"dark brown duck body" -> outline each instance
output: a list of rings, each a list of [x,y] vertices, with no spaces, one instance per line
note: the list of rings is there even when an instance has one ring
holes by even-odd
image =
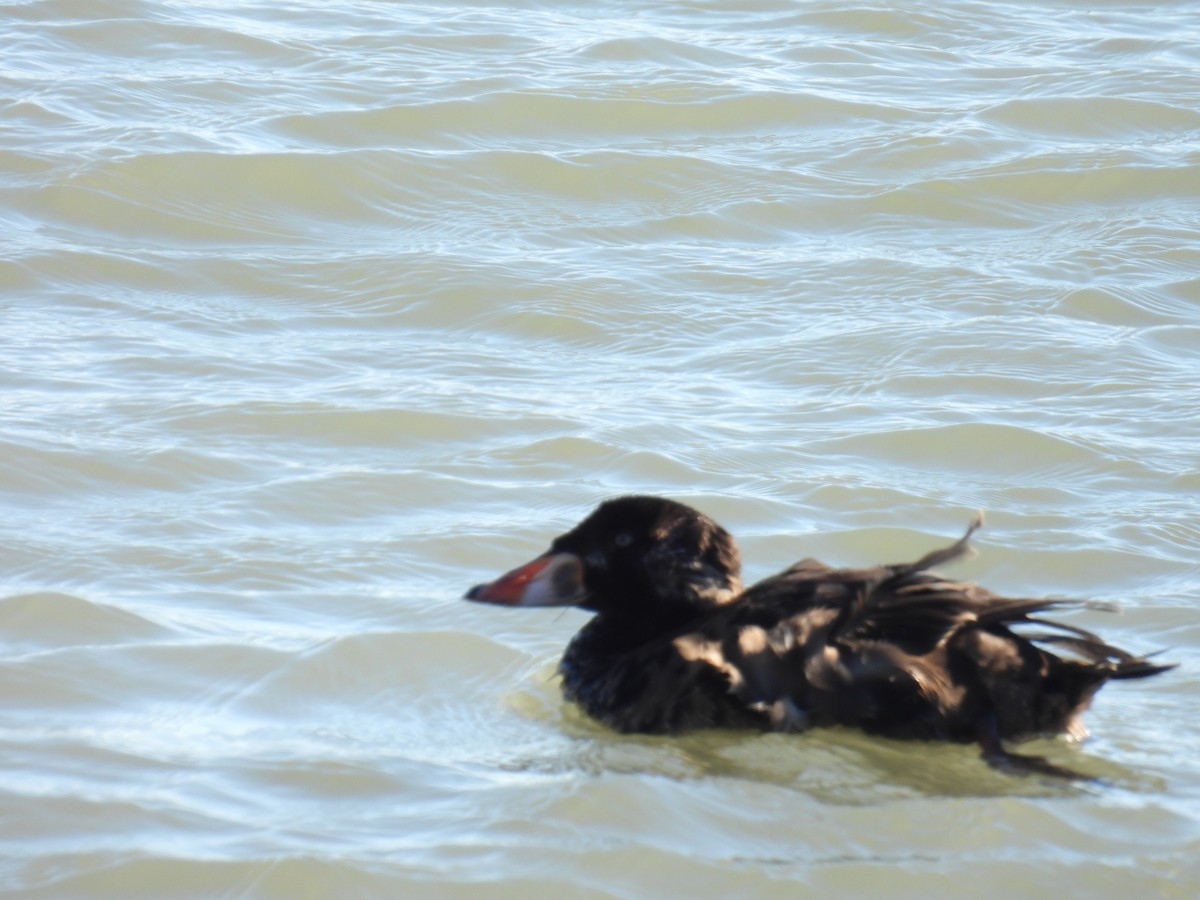
[[[739,555],[731,537],[719,525],[687,506],[657,497],[626,497],[608,501],[536,560],[468,593],[468,599],[505,605],[575,605],[597,614],[568,645],[560,667],[565,694],[596,719],[622,732],[671,733],[700,728],[753,728],[788,731],[840,724],[889,737],[980,742],[986,759],[1000,766],[1070,775],[1040,760],[1007,753],[1000,742],[1061,733],[1084,736],[1079,717],[1107,680],[1149,676],[1170,668],[1130,654],[1081,629],[1043,619],[1043,613],[1071,602],[1003,598],[975,585],[945,580],[929,570],[965,553],[978,520],[960,541],[909,564],[838,570],[808,559],[745,590],[741,584]],[[1070,651],[1065,658],[1049,648]]]

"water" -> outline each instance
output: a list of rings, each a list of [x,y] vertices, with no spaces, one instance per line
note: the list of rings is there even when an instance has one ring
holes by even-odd
[[[1195,612],[1200,576],[1200,20],[1191,4],[950,2],[902,8],[806,2],[344,4],[51,0],[0,5],[0,842],[0,886],[16,897],[580,896],[731,896],[1194,896],[1200,889],[1200,626]],[[988,771],[970,748],[888,743],[846,733],[619,738],[562,705],[552,672],[582,614],[484,609],[458,601],[462,590],[537,552],[602,498],[632,490],[666,494],[698,505],[736,533],[754,579],[809,554],[843,565],[912,558],[958,534],[976,508],[989,511],[979,557],[953,571],[1013,594],[1088,596],[1123,604],[1123,616],[1080,612],[1071,619],[1141,653],[1167,647],[1179,671],[1106,689],[1088,719],[1096,738],[1082,749],[1047,741],[1035,749],[1102,779],[1089,788],[1010,778]]]

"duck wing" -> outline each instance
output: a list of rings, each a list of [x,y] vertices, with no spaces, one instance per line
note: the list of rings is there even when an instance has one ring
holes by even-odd
[[[1172,668],[1114,647],[1087,630],[1042,618],[1047,611],[1075,607],[1111,609],[1109,605],[1073,600],[1005,598],[971,583],[948,580],[928,570],[969,553],[971,537],[983,523],[977,516],[959,540],[909,563],[862,569],[834,569],[809,559],[749,589],[725,624],[725,640],[716,641],[712,630],[675,641],[683,655],[720,667],[741,701],[767,715],[773,727],[791,731],[812,725],[844,724],[891,736],[959,740],[978,740],[981,720],[994,721],[996,734],[1007,739],[1082,729],[1076,720],[1097,689],[1108,679],[1146,677]],[[1067,651],[1078,659],[1063,659],[1049,650]]]

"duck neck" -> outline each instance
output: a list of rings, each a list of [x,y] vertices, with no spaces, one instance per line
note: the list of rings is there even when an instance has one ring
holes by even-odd
[[[576,636],[571,643],[573,648],[597,656],[618,655],[680,632],[701,613],[695,605],[686,603],[659,604],[650,610],[642,610],[636,613],[624,611],[606,611],[598,613]]]

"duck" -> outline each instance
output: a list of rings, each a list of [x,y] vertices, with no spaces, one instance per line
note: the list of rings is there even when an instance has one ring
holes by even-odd
[[[913,562],[838,569],[809,558],[746,588],[741,580],[741,554],[732,536],[711,518],[683,503],[657,496],[631,495],[607,500],[534,559],[466,592],[467,601],[509,607],[575,607],[594,614],[567,645],[559,666],[563,694],[591,717],[618,732],[668,735],[703,729],[745,729],[797,733],[816,728],[845,727],[886,738],[977,744],[986,763],[1009,773],[1083,777],[1043,758],[1014,752],[1006,745],[1044,736],[1087,737],[1081,716],[1106,682],[1155,676],[1174,667],[1112,646],[1088,630],[1044,618],[1046,613],[1071,607],[1112,608],[1090,601],[1002,597],[973,583],[947,579],[932,570],[970,553],[970,539],[983,523],[977,515],[960,539]]]

